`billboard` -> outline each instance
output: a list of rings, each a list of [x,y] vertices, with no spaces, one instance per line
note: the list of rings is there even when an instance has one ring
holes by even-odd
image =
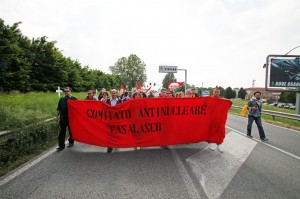
[[[300,60],[299,58],[293,59],[277,59],[273,58],[272,60],[271,58],[270,77],[269,87],[300,87]]]

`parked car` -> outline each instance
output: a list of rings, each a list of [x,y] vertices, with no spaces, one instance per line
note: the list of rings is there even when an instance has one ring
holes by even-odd
[[[296,109],[295,105],[292,105],[288,108],[291,109]]]
[[[270,106],[277,106],[277,103],[270,103],[272,104],[267,104]]]
[[[285,104],[283,103],[279,103],[278,102],[277,107],[283,108]]]

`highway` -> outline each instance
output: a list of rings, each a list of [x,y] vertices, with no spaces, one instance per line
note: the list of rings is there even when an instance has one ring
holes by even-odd
[[[228,115],[226,126],[226,137],[223,144],[224,153],[209,150],[207,142],[172,146],[167,149],[156,147],[142,148],[138,150],[132,148],[115,150],[110,154],[106,154],[106,148],[92,146],[76,142],[72,148],[68,148],[58,153],[54,147],[35,159],[10,173],[0,179],[0,199],[17,198],[41,198],[45,199],[62,198],[111,198],[115,199],[150,198],[161,199],[172,198],[187,199],[206,198],[239,199],[268,198],[277,199],[288,198],[295,199],[300,198],[300,132],[263,123],[266,135],[270,140],[265,143],[260,142],[256,125],[253,124],[253,139],[245,137],[247,118],[233,115]]]

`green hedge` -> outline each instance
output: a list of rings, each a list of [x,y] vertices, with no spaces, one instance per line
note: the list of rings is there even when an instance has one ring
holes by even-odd
[[[0,140],[0,176],[4,174],[10,168],[14,168],[27,161],[28,157],[31,157],[40,153],[57,143],[58,127],[55,122],[49,122],[47,123],[40,124],[25,128],[18,132],[16,131],[11,133],[8,138]]]

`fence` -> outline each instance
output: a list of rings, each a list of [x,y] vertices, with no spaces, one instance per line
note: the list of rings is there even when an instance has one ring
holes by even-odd
[[[262,114],[271,115],[274,121],[276,116],[277,117],[278,117],[290,119],[300,121],[300,115],[296,114],[285,113],[283,112],[279,112],[267,110],[262,110]],[[233,106],[232,104],[231,108],[234,109],[242,110],[243,107],[239,106]]]
[[[292,114],[281,112],[272,111],[268,110],[262,110],[262,113],[267,115],[271,115],[274,121],[276,116],[277,117],[278,117],[290,119],[300,121],[300,115],[296,114]],[[0,132],[0,137],[11,133],[11,131],[7,130],[5,131]],[[231,108],[233,109],[242,110],[243,107],[239,106],[236,106],[232,105]],[[46,120],[43,122],[47,122],[55,119],[56,118],[51,118]]]

